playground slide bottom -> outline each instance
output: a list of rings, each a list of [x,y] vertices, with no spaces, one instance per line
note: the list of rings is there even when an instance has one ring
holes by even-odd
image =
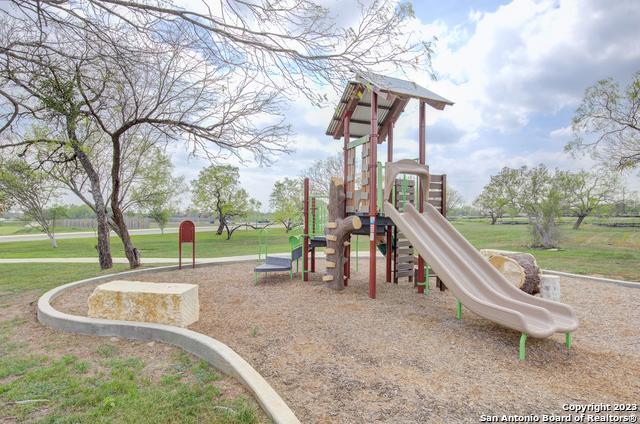
[[[409,204],[405,213],[400,213],[390,202],[385,202],[384,209],[385,213],[411,242],[416,250],[426,259],[430,266],[456,297],[466,308],[479,315],[503,326],[523,333],[523,337],[529,336],[543,338],[558,332],[567,334],[568,344],[570,339],[570,332],[578,328],[578,321],[572,308],[567,305],[530,295],[515,287],[480,254],[432,205],[426,204],[426,212],[422,214]]]

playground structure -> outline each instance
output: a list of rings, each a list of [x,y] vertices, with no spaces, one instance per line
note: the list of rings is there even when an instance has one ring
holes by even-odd
[[[309,180],[304,179],[304,214],[303,218],[305,235],[292,235],[288,237],[289,247],[289,254],[285,256],[281,254],[273,255],[268,255],[268,245],[265,228],[261,229],[258,238],[258,260],[262,260],[264,254],[264,262],[254,268],[254,282],[258,283],[258,273],[281,272],[289,272],[290,279],[293,279],[293,263],[296,262],[296,272],[299,272],[299,260],[304,257],[302,272],[303,280],[306,273],[315,271],[316,248],[326,247],[326,239],[324,235],[327,213],[327,205],[323,198],[309,195]]]
[[[376,299],[376,249],[381,248],[385,255],[387,284],[403,276],[415,279],[419,294],[428,290],[428,262],[437,275],[441,289],[445,283],[457,300],[457,318],[461,319],[463,305],[480,316],[520,332],[520,359],[524,359],[527,336],[547,337],[558,332],[564,333],[566,346],[571,347],[571,333],[579,326],[574,311],[567,305],[528,295],[510,284],[508,280],[487,262],[446,219],[446,175],[431,175],[426,162],[426,104],[441,111],[452,102],[412,82],[368,73],[359,73],[347,85],[326,132],[336,140],[343,140],[344,171],[341,182],[332,180],[331,190],[342,189],[341,195],[330,198],[330,202],[342,201],[339,205],[329,205],[329,210],[344,209],[340,215],[333,214],[327,224],[325,241],[310,231],[309,214],[310,201],[308,179],[304,184],[303,280],[307,282],[309,273],[315,271],[315,248],[328,242],[343,242],[334,232],[349,219],[352,225],[343,231],[345,249],[337,249],[335,245],[327,248],[327,275],[322,278],[339,290],[347,285],[350,274],[350,234],[369,234],[369,298]],[[419,100],[419,160],[406,159],[393,162],[393,132],[395,123],[411,99]],[[384,166],[377,161],[377,145],[387,141],[387,160]],[[360,150],[360,174],[357,173],[356,149]],[[413,249],[418,253],[417,264],[413,262]],[[405,177],[413,178],[411,185]]]

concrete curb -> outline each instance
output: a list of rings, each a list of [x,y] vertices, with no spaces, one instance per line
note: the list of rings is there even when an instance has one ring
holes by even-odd
[[[67,290],[76,288],[117,277],[147,273],[177,270],[177,265],[160,267],[116,273],[74,282],[60,286],[48,291],[39,298],[37,306],[37,318],[43,325],[66,332],[97,336],[116,336],[131,339],[160,341],[177,346],[208,362],[224,373],[235,378],[247,387],[270,418],[277,424],[299,424],[300,422],[292,411],[284,401],[258,372],[247,362],[228,346],[208,336],[191,330],[167,325],[98,319],[67,314],[59,311],[51,306],[51,302]]]
[[[541,271],[545,274],[547,274],[575,278],[583,279],[592,281],[618,285],[626,287],[636,288],[640,288],[640,282],[611,279],[602,277],[589,276],[589,275],[576,274],[565,272],[544,269]]]

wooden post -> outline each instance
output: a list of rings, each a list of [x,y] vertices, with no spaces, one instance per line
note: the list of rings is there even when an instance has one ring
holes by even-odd
[[[337,290],[342,290],[345,286],[345,275],[344,271],[345,249],[347,246],[347,240],[351,232],[362,227],[361,220],[357,215],[351,215],[345,218],[344,209],[344,204],[345,200],[344,191],[340,178],[333,177],[331,181],[330,187],[328,211],[328,220],[325,229],[325,234],[327,242],[326,253],[326,268],[323,280]]]
[[[311,201],[311,214],[312,220],[311,224],[312,232],[315,237],[316,233],[316,198],[312,196]],[[311,253],[310,251],[311,257],[310,272],[315,273],[315,247],[311,249]]]
[[[303,235],[304,240],[303,243],[303,281],[308,281],[309,252],[309,224],[308,220],[309,204],[309,178],[304,178],[303,189],[303,230],[304,234]]]
[[[425,102],[421,99],[419,106],[419,163],[424,165],[426,162],[426,111]],[[418,272],[417,279],[420,284],[424,283],[425,275],[424,269],[425,265],[424,257],[418,256]],[[423,192],[422,179],[419,179],[419,196],[418,194],[419,210],[420,213],[424,212],[424,202],[429,199],[424,199]],[[424,293],[424,285],[418,285],[418,293]]]
[[[385,281],[390,284],[392,280],[392,270],[391,266],[392,262],[393,248],[392,236],[393,226],[389,225],[386,229],[386,272],[385,274],[386,278]],[[394,123],[390,122],[388,129],[387,138],[387,162],[393,162],[393,133]],[[383,199],[383,202],[388,200],[390,199]]]
[[[350,141],[350,126],[351,112],[344,117],[343,129],[344,139],[343,147],[344,177],[344,192],[346,200],[347,191],[351,188],[352,193],[355,193],[355,184],[352,188],[348,182],[349,167],[348,150],[348,145]],[[350,234],[347,240],[349,244],[346,246],[345,253],[346,258],[344,266],[344,286],[347,286],[350,275],[350,247],[351,239]],[[346,216],[346,202],[345,200],[344,212],[344,216]],[[350,171],[355,174],[355,168]]]
[[[376,237],[377,193],[377,155],[378,133],[378,118],[377,114],[378,104],[378,93],[372,90],[371,95],[371,124],[369,145],[370,149],[369,158],[369,210],[370,246],[369,253],[370,257],[369,262],[369,297],[375,300],[376,296]]]

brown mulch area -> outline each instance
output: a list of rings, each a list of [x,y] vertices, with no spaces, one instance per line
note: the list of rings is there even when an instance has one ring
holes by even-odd
[[[575,307],[581,326],[574,334],[572,350],[565,349],[563,335],[527,341],[527,360],[518,362],[518,334],[464,310],[462,322],[455,319],[455,300],[450,293],[432,290],[429,296],[418,295],[412,285],[404,282],[398,285],[384,283],[384,262],[378,262],[378,300],[367,298],[367,264],[363,259],[347,290],[337,293],[325,287],[319,274],[312,275],[310,283],[302,283],[299,277],[289,281],[288,274],[272,274],[253,285],[252,262],[139,276],[143,281],[198,283],[200,299],[200,321],[190,327],[228,344],[258,370],[285,400],[304,423],[358,423],[477,422],[481,414],[563,414],[563,403],[614,403],[637,402],[640,389],[640,290],[577,279],[561,278],[562,301]],[[77,314],[86,314],[86,301],[92,286],[68,294],[57,300],[55,307]],[[320,259],[317,270],[324,269]]]

